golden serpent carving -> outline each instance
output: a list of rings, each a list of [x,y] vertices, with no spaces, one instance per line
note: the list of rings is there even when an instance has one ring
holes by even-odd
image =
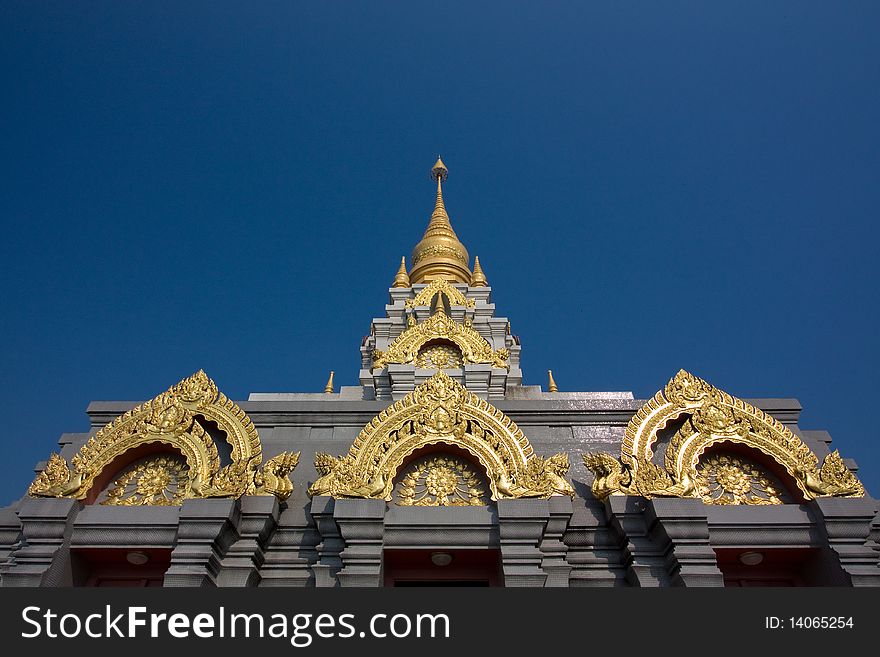
[[[299,454],[284,453],[269,460],[261,469],[262,449],[258,434],[250,419],[240,407],[220,392],[212,380],[201,370],[154,398],[116,418],[96,433],[71,460],[72,469],[60,455],[52,453],[45,469],[33,481],[27,493],[34,497],[65,497],[85,500],[100,473],[125,452],[152,443],[164,444],[181,453],[186,461],[188,475],[181,498],[222,497],[238,497],[245,494],[273,494],[284,500],[293,488],[286,476],[296,465]],[[217,446],[198,420],[197,416],[213,422],[224,432],[231,447],[231,463],[221,469]]]
[[[827,456],[820,469],[815,453],[783,424],[761,410],[714,387],[682,369],[650,400],[636,413],[627,426],[619,460],[608,453],[583,454],[584,463],[594,473],[593,494],[601,499],[613,494],[653,496],[700,497],[696,485],[698,460],[709,446],[722,442],[740,443],[758,450],[776,461],[790,474],[807,500],[822,496],[862,497],[866,493],[861,483],[845,465],[837,451]],[[683,417],[687,418],[672,438],[666,450],[664,468],[652,462],[658,431],[671,421]]]
[[[451,306],[464,306],[470,308],[475,307],[475,299],[469,299],[460,291],[444,279],[436,279],[429,284],[412,299],[405,300],[405,307],[410,308],[424,306],[430,307],[435,297],[439,294],[445,296]]]
[[[508,368],[509,351],[505,348],[493,350],[491,346],[479,333],[466,323],[460,325],[443,312],[437,312],[423,322],[410,326],[393,341],[387,351],[373,350],[373,368],[381,368],[390,363],[413,363],[421,347],[431,340],[440,339],[448,340],[456,344],[461,350],[464,363],[489,363],[498,368]]]
[[[309,494],[391,500],[395,475],[405,459],[417,450],[430,445],[447,444],[462,448],[475,457],[486,470],[493,499],[531,497],[547,498],[553,495],[574,495],[574,490],[565,478],[569,466],[568,455],[563,453],[546,458],[535,455],[527,438],[512,420],[488,403],[470,392],[441,371],[413,392],[385,409],[362,430],[345,456],[336,457],[323,453],[316,453],[315,464],[319,477],[309,489]]]

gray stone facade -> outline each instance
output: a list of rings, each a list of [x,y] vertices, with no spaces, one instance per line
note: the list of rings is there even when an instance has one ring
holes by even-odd
[[[301,450],[304,456],[292,476],[296,490],[281,506],[274,497],[245,496],[237,500],[186,500],[181,507],[107,507],[70,500],[25,498],[0,512],[0,552],[3,586],[54,586],[80,583],[71,554],[84,548],[128,549],[168,547],[172,558],[164,580],[166,586],[374,586],[382,585],[384,549],[499,549],[505,586],[722,586],[724,581],[715,556],[718,549],[749,550],[809,549],[816,555],[811,584],[880,586],[879,503],[871,498],[824,498],[807,504],[770,506],[708,506],[696,499],[652,499],[615,495],[600,503],[590,494],[591,475],[576,456],[584,451],[618,451],[626,423],[643,402],[622,395],[601,397],[541,393],[540,398],[498,401],[495,405],[518,423],[539,453],[566,451],[573,456],[570,476],[578,496],[502,501],[486,507],[403,508],[378,500],[310,498],[305,491],[317,476],[309,456],[317,451],[344,454],[361,428],[387,405],[376,401],[342,400],[343,394],[269,399],[263,394],[240,404],[257,426],[267,458],[283,450]],[[828,452],[827,434],[797,429],[799,408],[794,400],[752,400],[794,429],[820,457]],[[95,402],[87,409],[95,429],[132,407],[132,403]],[[70,458],[90,434],[64,436],[61,455]]]
[[[255,393],[239,404],[258,429],[265,459],[284,451],[301,451],[302,459],[291,475],[295,491],[285,503],[271,496],[244,496],[238,499],[187,499],[178,507],[123,507],[92,505],[69,499],[23,499],[0,511],[0,583],[4,586],[64,586],[90,583],[90,561],[141,551],[164,554],[168,561],[160,575],[163,586],[223,586],[374,587],[389,584],[388,551],[404,554],[487,552],[497,556],[500,574],[495,583],[527,587],[642,586],[721,586],[750,578],[740,555],[756,551],[767,564],[761,572],[773,576],[773,563],[787,563],[775,584],[880,586],[880,503],[871,498],[820,498],[809,503],[760,506],[712,506],[695,499],[612,496],[601,502],[591,492],[592,475],[579,459],[582,452],[619,452],[627,423],[643,404],[629,393],[552,393],[521,385],[519,341],[510,334],[508,319],[496,317],[488,288],[456,287],[476,302],[473,308],[452,307],[450,316],[462,323],[466,317],[494,349],[509,348],[509,370],[473,364],[446,373],[517,422],[538,454],[569,453],[575,498],[506,499],[476,507],[405,507],[373,499],[310,498],[306,491],[315,478],[314,453],[345,454],[362,428],[391,402],[411,391],[434,372],[404,364],[372,369],[372,349],[385,349],[406,328],[409,311],[422,322],[431,308],[405,309],[405,300],[424,287],[391,289],[385,317],[373,320],[371,334],[361,347],[360,385],[331,394]],[[790,428],[821,458],[830,453],[828,433],[798,428],[799,404],[793,399],[750,400]],[[93,402],[88,409],[92,432],[62,435],[61,453],[68,461],[95,431],[134,406],[133,402]]]

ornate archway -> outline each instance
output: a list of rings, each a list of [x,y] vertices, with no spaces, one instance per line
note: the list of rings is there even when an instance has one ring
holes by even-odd
[[[636,413],[627,426],[619,460],[608,453],[591,453],[583,455],[584,464],[594,473],[593,494],[602,499],[613,494],[688,497],[700,497],[695,482],[699,476],[697,467],[701,457],[709,447],[723,443],[741,444],[757,450],[773,460],[787,473],[807,500],[825,496],[863,497],[865,493],[863,485],[846,466],[837,450],[827,456],[820,468],[816,454],[782,423],[764,412],[681,369],[651,400]],[[679,418],[684,418],[684,422],[672,437],[666,449],[663,467],[653,462],[654,448],[660,430]]]
[[[293,491],[288,475],[298,463],[299,453],[284,452],[262,464],[262,447],[256,428],[243,410],[219,391],[213,381],[201,370],[154,398],[116,418],[97,432],[71,459],[70,467],[62,456],[52,453],[44,470],[31,483],[28,494],[35,497],[60,497],[86,499],[98,479],[105,470],[125,454],[151,444],[163,445],[182,455],[186,463],[186,476],[180,499],[208,497],[237,497],[245,494],[274,495],[283,500]],[[226,435],[231,448],[231,463],[221,468],[217,445],[199,421],[199,416],[211,421]]]
[[[441,339],[454,343],[461,350],[463,363],[488,363],[499,368],[508,368],[509,351],[505,348],[494,350],[487,340],[474,330],[468,320],[463,324],[458,323],[443,312],[437,312],[426,320],[416,325],[415,318],[411,316],[411,325],[392,342],[386,351],[375,350],[373,354],[373,368],[379,368],[391,363],[413,363],[423,345],[433,340]]]
[[[486,471],[493,499],[573,495],[574,491],[564,477],[569,467],[568,455],[563,453],[546,458],[535,455],[527,438],[512,420],[488,403],[470,392],[441,371],[411,393],[385,409],[362,430],[345,456],[336,457],[323,453],[316,454],[315,465],[320,476],[309,489],[310,495],[330,495],[340,497],[391,499],[395,475],[406,458],[418,450],[431,445],[448,444],[461,448],[473,456]]]

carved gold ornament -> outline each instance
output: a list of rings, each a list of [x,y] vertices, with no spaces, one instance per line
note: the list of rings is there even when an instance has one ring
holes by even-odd
[[[697,493],[706,504],[723,505],[776,505],[785,503],[787,495],[783,487],[776,482],[772,476],[756,464],[736,455],[722,453],[705,456],[699,462],[695,479]]]
[[[450,306],[464,306],[470,308],[475,307],[475,299],[469,299],[459,290],[444,279],[438,279],[433,281],[422,290],[412,299],[407,299],[404,306],[408,308],[421,307],[430,307],[434,299],[438,294],[445,296]]]
[[[438,372],[413,392],[385,409],[362,430],[345,456],[336,457],[323,453],[316,454],[315,465],[319,477],[309,489],[309,495],[331,495],[335,497],[373,498],[391,500],[395,476],[405,459],[418,450],[431,445],[446,444],[462,448],[476,458],[487,472],[493,500],[508,498],[534,497],[547,498],[554,495],[574,495],[574,490],[565,478],[569,465],[567,454],[561,453],[545,459],[535,455],[529,441],[513,421],[486,401],[471,393],[444,373]]]
[[[107,493],[107,498],[100,504],[107,505],[136,506],[150,505],[163,506],[178,505],[182,503],[189,480],[188,470],[185,462],[174,457],[161,456],[142,462],[131,468],[117,479]]]
[[[460,351],[456,345],[444,344],[428,344],[419,351],[416,358],[415,367],[423,369],[453,369],[462,367],[462,356]]]
[[[482,479],[472,465],[465,460],[442,456],[429,458],[416,464],[401,479],[398,488],[397,504],[402,506],[486,506],[485,493],[482,483]]]
[[[742,444],[764,453],[782,466],[792,477],[807,500],[823,496],[863,497],[865,488],[843,462],[837,451],[827,456],[820,469],[816,454],[783,424],[761,410],[716,388],[682,369],[669,381],[664,390],[660,391],[636,413],[627,426],[619,460],[608,453],[591,453],[583,455],[584,464],[594,473],[593,494],[601,500],[612,494],[685,497],[699,497],[697,463],[709,446],[724,442]],[[653,448],[659,433],[670,422],[683,417],[684,421],[667,446],[664,466],[655,465]]]
[[[97,432],[71,460],[72,469],[60,455],[52,454],[45,469],[33,481],[28,492],[30,496],[86,499],[97,477],[122,454],[148,444],[161,443],[181,453],[186,463],[187,477],[180,499],[211,497],[238,497],[245,494],[267,495],[271,493],[283,500],[291,494],[292,484],[287,476],[297,464],[299,453],[284,453],[272,458],[261,467],[262,447],[256,428],[242,409],[219,391],[213,381],[201,370],[151,400],[118,417]],[[231,464],[221,468],[217,447],[198,418],[216,423],[231,446]]]
[[[412,284],[418,284],[443,279],[468,284],[471,279],[471,273],[468,268],[469,256],[466,248],[459,240],[451,224],[446,210],[442,192],[442,183],[447,178],[448,170],[439,157],[432,170],[432,177],[437,181],[437,190],[434,210],[422,240],[414,247],[411,257],[412,268],[408,274]]]
[[[490,344],[475,330],[468,323],[460,324],[442,312],[437,312],[426,320],[415,325],[411,325],[392,342],[387,351],[373,350],[373,368],[381,368],[390,363],[414,363],[420,349],[431,340],[446,340],[455,343],[461,350],[463,363],[488,363],[497,368],[508,368],[509,351],[505,348],[493,350]]]

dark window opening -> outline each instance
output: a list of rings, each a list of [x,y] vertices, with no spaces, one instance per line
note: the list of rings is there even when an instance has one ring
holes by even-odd
[[[500,549],[452,549],[434,548],[432,549],[385,549],[383,556],[384,586],[389,587],[441,586],[460,587],[490,587],[503,586],[503,576],[501,566]]]

